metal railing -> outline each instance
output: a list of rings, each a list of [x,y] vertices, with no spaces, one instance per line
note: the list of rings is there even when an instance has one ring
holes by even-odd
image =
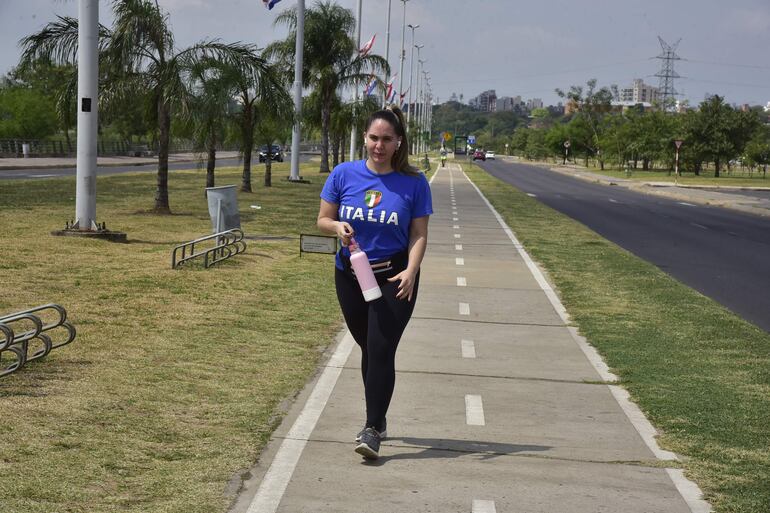
[[[191,260],[199,257],[203,257],[204,267],[207,268],[232,256],[245,252],[246,248],[246,244],[243,240],[244,236],[242,230],[235,228],[193,240],[177,246],[172,249],[172,269],[178,268],[183,264]],[[209,246],[212,242],[214,246]]]
[[[66,310],[62,306],[55,304],[48,304],[0,317],[0,378],[20,369],[27,363],[44,357],[54,349],[64,346],[72,342],[76,336],[76,331],[73,325],[68,322]],[[8,362],[7,355],[12,357]]]

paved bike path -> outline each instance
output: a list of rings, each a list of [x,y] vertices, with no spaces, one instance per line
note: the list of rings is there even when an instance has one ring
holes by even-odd
[[[302,394],[260,458],[232,511],[254,513],[295,512],[592,512],[603,511],[688,513],[709,511],[708,504],[698,499],[699,491],[678,472],[660,468],[656,460],[676,457],[657,448],[649,426],[619,387],[602,383],[611,378],[590,348],[565,323],[562,308],[525,253],[520,252],[480,193],[456,165],[439,169],[432,184],[434,206],[416,310],[398,349],[396,390],[388,417],[388,438],[383,444],[378,462],[367,462],[353,452],[353,437],[364,421],[364,402],[359,363],[360,353],[349,335],[343,336],[325,368]]]

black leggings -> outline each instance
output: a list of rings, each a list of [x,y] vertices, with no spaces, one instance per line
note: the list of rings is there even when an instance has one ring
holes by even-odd
[[[391,258],[393,269],[376,274],[383,296],[376,300],[367,303],[363,298],[360,287],[349,269],[349,263],[343,258],[345,270],[336,269],[335,280],[337,295],[347,325],[352,335],[362,351],[361,368],[365,390],[366,408],[366,427],[381,429],[389,406],[395,385],[395,356],[397,347],[404,330],[411,317],[416,302],[419,282],[419,270],[416,277],[411,301],[396,298],[399,282],[388,282],[387,278],[394,276],[406,268],[406,253]]]

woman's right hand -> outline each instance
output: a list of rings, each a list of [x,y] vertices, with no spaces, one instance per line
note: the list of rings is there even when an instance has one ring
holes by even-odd
[[[347,247],[350,243],[350,238],[354,235],[354,231],[349,223],[345,222],[338,221],[336,224],[336,234],[340,239],[342,243],[343,247]]]

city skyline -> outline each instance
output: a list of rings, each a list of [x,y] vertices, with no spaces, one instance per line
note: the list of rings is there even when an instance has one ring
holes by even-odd
[[[659,86],[655,74],[660,70],[658,34],[670,44],[682,39],[677,53],[684,59],[676,63],[676,71],[683,77],[674,83],[682,98],[696,105],[708,94],[719,94],[732,104],[766,105],[770,98],[770,67],[766,63],[763,49],[770,46],[770,5],[757,0],[736,0],[728,6],[705,5],[694,0],[682,0],[672,3],[656,0],[640,5],[623,5],[605,0],[595,0],[589,8],[560,0],[547,0],[536,5],[513,5],[503,0],[480,0],[471,4],[458,0],[408,0],[406,22],[421,26],[415,32],[415,43],[426,45],[421,52],[431,79],[434,97],[445,102],[453,92],[471,98],[488,89],[496,89],[503,96],[541,97],[546,105],[558,103],[554,88],[567,89],[596,77],[599,87],[615,84],[624,89],[639,77],[651,86]],[[285,28],[271,26],[278,12],[295,5],[294,0],[282,0],[270,12],[257,0],[157,0],[168,13],[179,47],[212,38],[253,43],[261,47],[285,36]],[[0,4],[0,42],[6,50],[0,56],[0,74],[6,74],[19,59],[18,40],[54,20],[56,14],[77,16],[77,0],[3,0]],[[363,0],[362,42],[377,34],[372,52],[385,56],[387,0]],[[403,5],[400,0],[393,0],[389,60],[394,73],[399,71]],[[404,79],[408,83],[411,35],[407,28]],[[111,24],[110,3],[100,2],[102,24]],[[355,12],[357,0],[337,0],[339,4]]]

